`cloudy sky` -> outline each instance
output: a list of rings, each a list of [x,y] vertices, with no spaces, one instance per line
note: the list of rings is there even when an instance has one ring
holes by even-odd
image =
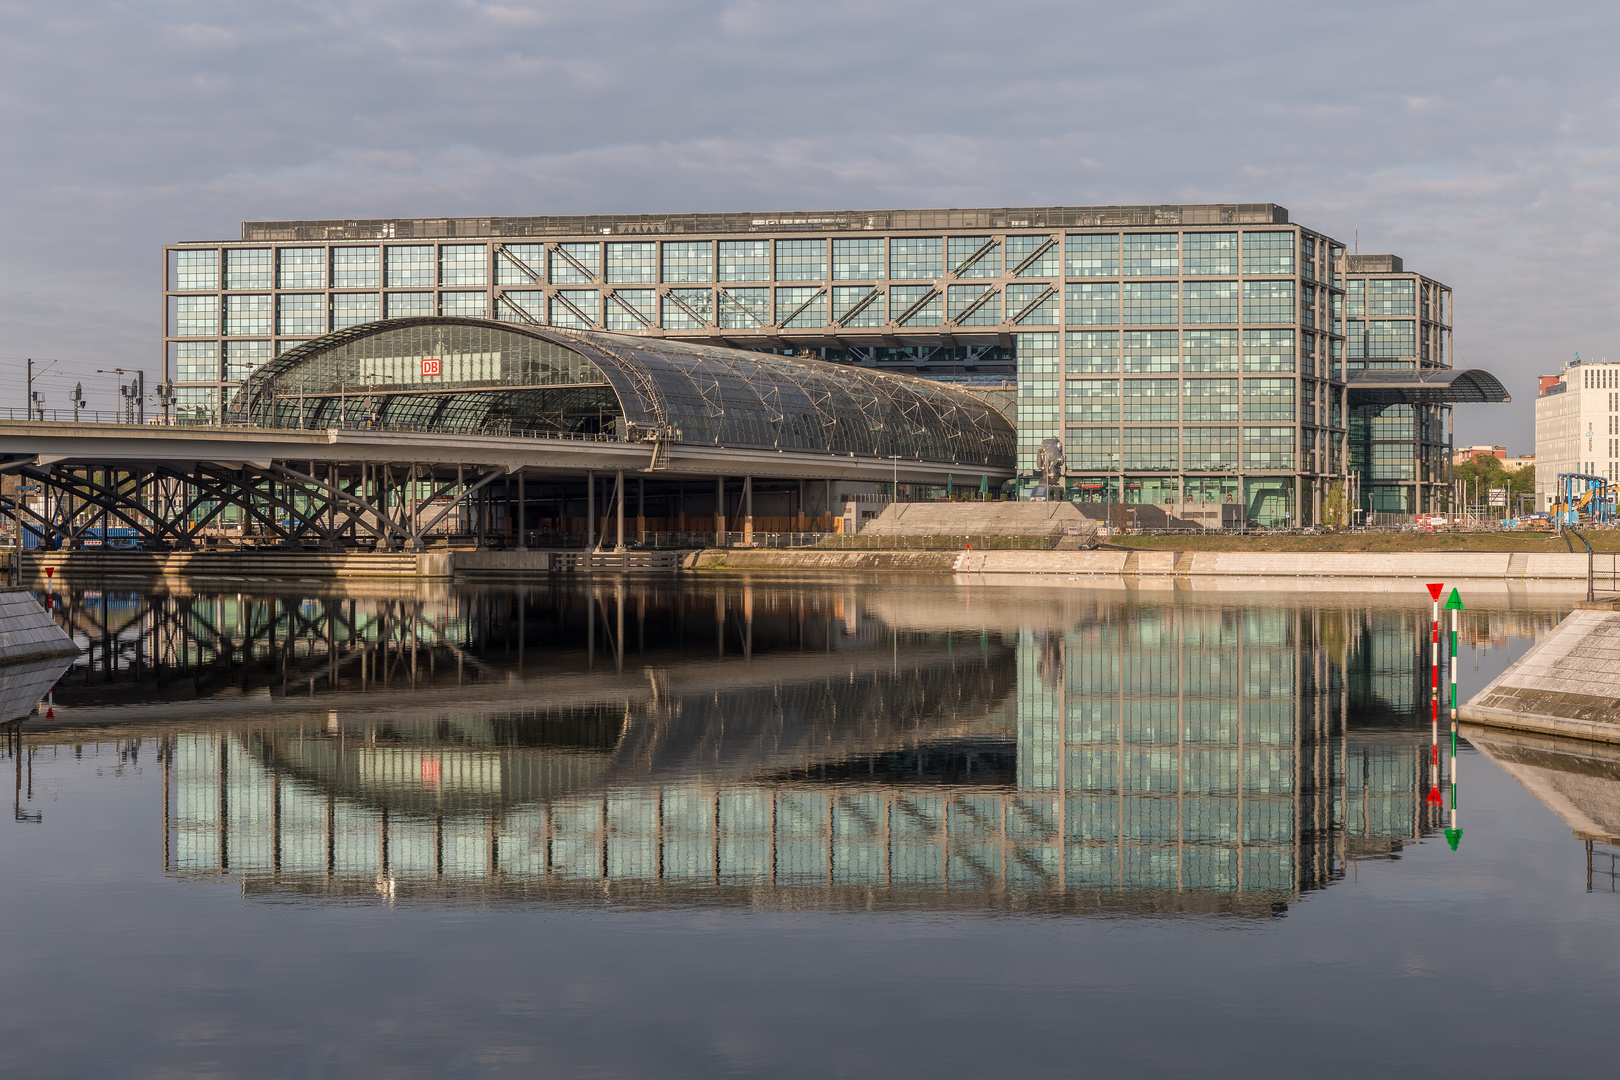
[[[0,3],[0,395],[21,406],[21,356],[47,357],[94,394],[111,386],[94,368],[160,366],[160,245],[174,240],[233,238],[242,219],[1258,201],[1287,205],[1294,219],[1372,252],[1390,252],[1455,288],[1457,355],[1504,378],[1515,403],[1459,410],[1458,440],[1531,449],[1533,378],[1573,356],[1620,356],[1615,330],[1617,88],[1612,55],[1620,37],[1620,8],[1587,2],[1131,2],[735,2],[388,0],[70,0]]]

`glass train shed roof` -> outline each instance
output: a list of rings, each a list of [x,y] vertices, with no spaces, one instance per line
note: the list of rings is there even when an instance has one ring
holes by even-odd
[[[872,457],[1012,467],[1017,437],[1008,419],[973,393],[928,380],[823,361],[674,341],[447,317],[384,320],[351,327],[302,344],[255,371],[238,404],[250,420],[264,426],[318,428],[365,425],[388,429],[480,433],[560,432],[665,439],[675,443],[836,453]]]

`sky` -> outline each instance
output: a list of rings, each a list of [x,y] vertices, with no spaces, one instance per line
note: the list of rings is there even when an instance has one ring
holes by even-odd
[[[111,367],[161,369],[161,246],[169,241],[237,238],[243,219],[1243,202],[1278,202],[1299,222],[1368,253],[1392,252],[1455,290],[1455,360],[1500,376],[1514,403],[1458,409],[1456,441],[1532,450],[1534,378],[1580,355],[1620,357],[1616,334],[1617,154],[1620,96],[1612,56],[1620,37],[1620,6],[1582,2],[1152,2],[737,2],[388,0],[0,3],[0,399],[23,406],[22,357],[52,368],[46,390],[64,408],[74,379],[104,408],[112,397]]]

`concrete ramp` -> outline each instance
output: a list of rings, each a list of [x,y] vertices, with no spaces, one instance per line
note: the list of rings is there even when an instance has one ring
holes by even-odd
[[[1088,536],[1094,533],[1098,523],[1087,518],[1068,502],[1008,501],[1004,502],[935,502],[891,504],[860,530],[862,535],[895,536]]]
[[[1468,741],[1526,788],[1570,827],[1575,836],[1620,844],[1620,747],[1469,726],[1461,731]]]
[[[1620,744],[1620,612],[1601,610],[1575,610],[1545,638],[1458,710],[1461,719],[1487,726]]]

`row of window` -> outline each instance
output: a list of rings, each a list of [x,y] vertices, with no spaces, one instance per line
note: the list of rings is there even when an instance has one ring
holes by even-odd
[[[658,327],[678,330],[824,327],[833,322],[847,328],[913,327],[997,325],[1054,326],[1060,324],[1059,297],[1055,286],[1013,283],[1000,290],[991,285],[907,286],[860,286],[697,289],[673,289],[662,295],[652,289],[619,289],[607,294],[595,289],[559,290],[548,297],[543,290],[509,289],[497,295],[493,317],[502,320],[578,328],[636,331]],[[440,314],[474,318],[491,317],[487,291],[444,291],[440,292],[360,293],[207,294],[170,297],[171,336],[287,334],[314,335],[378,319]],[[1295,320],[1293,281],[1185,283],[1086,283],[1069,285],[1062,298],[1064,316],[1073,325],[1239,324],[1293,324]],[[1403,348],[1411,342],[1412,324],[1350,321],[1351,331],[1368,336],[1363,349]],[[1413,355],[1375,351],[1356,355]]]
[[[414,244],[354,247],[226,248],[218,249],[180,249],[174,252],[170,288],[185,291],[227,289],[425,287],[445,285],[522,285],[542,281],[558,284],[588,284],[601,280],[611,284],[908,279],[1027,277],[1098,278],[1188,276],[1294,275],[1296,263],[1292,232],[1173,232],[1052,236],[881,237],[714,241],[619,241],[542,244]]]
[[[1056,396],[1059,374],[1144,374],[1148,373],[1287,372],[1296,371],[1296,332],[1284,329],[1219,330],[1071,331],[1061,336],[1053,333],[1019,334],[1018,371],[1021,396]],[[1319,346],[1313,334],[1298,335],[1300,351],[1309,358]]]
[[[1295,458],[1295,432],[1291,427],[1140,427],[1068,428],[1064,434],[1066,471],[1102,470],[1197,471],[1230,469],[1257,470],[1293,470]]]
[[[1166,422],[1291,421],[1295,419],[1294,379],[1185,379],[1067,380],[1063,417],[1070,423]]]

